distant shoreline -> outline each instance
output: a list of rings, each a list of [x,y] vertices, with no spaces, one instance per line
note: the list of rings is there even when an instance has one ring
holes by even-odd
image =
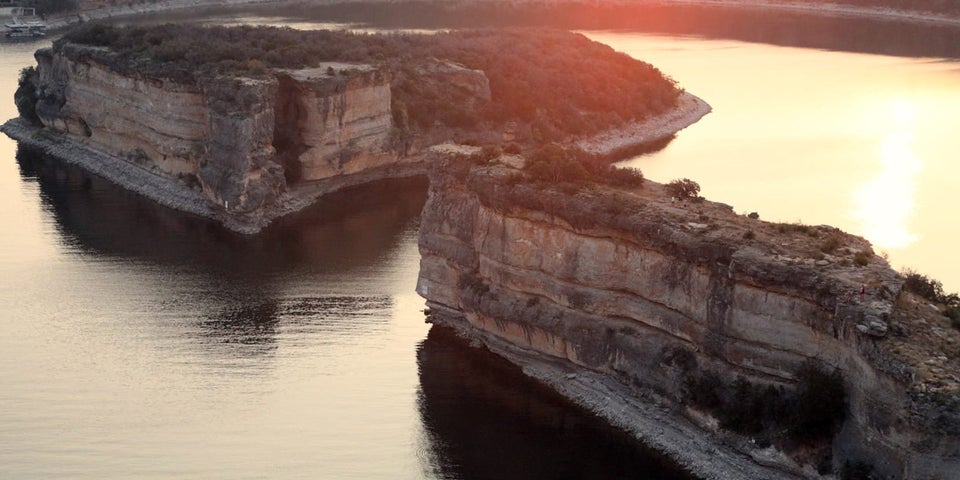
[[[322,195],[361,184],[387,179],[425,175],[428,150],[386,167],[302,185],[285,194],[279,206],[255,214],[236,216],[210,203],[200,191],[187,188],[163,176],[158,175],[78,141],[29,124],[19,116],[0,125],[0,131],[15,140],[67,163],[77,165],[122,187],[137,193],[169,208],[211,219],[238,233],[256,234],[275,220],[303,209],[314,203]],[[586,151],[607,157],[614,157],[634,147],[668,138],[698,121],[712,110],[704,100],[683,91],[675,108],[642,122],[636,122],[610,129],[575,143]]]
[[[960,17],[946,14],[881,7],[859,6],[840,3],[812,3],[792,2],[782,3],[765,0],[609,0],[604,5],[627,7],[634,6],[639,8],[655,6],[660,7],[699,7],[796,13],[813,16],[899,22],[960,28]],[[85,22],[131,17],[198,8],[213,8],[229,10],[235,8],[271,6],[324,6],[381,3],[387,4],[410,3],[469,6],[474,4],[464,0],[442,1],[416,0],[378,1],[366,2],[362,0],[322,0],[313,2],[301,0],[158,0],[153,3],[132,3],[50,16],[46,20],[49,29],[55,31]],[[532,4],[545,5],[531,0],[508,0],[500,3],[513,5]],[[571,0],[565,4],[599,4],[583,0]],[[566,3],[557,3],[560,7]]]

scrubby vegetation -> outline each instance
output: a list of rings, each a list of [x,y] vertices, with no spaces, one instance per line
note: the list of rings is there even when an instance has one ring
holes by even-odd
[[[709,370],[700,371],[692,370],[687,373],[685,384],[688,402],[697,407],[713,413],[720,421],[721,427],[738,433],[756,436],[772,441],[815,442],[832,436],[844,418],[846,410],[846,397],[841,373],[809,360],[801,366],[796,375],[796,389],[790,390],[780,387],[752,383],[739,376],[733,383],[725,382],[716,374]]]
[[[917,295],[931,302],[942,304],[944,308],[943,312],[946,317],[950,319],[951,325],[955,328],[960,329],[960,296],[956,293],[946,294],[943,289],[942,283],[923,274],[908,269],[903,272],[904,280],[904,289]]]
[[[566,183],[576,185],[583,185],[590,182],[625,188],[639,188],[643,186],[644,178],[642,172],[636,169],[622,168],[611,165],[604,159],[587,153],[575,148],[564,148],[555,144],[550,144],[542,147],[531,154],[524,170],[536,181],[557,184]]]
[[[820,247],[820,251],[826,254],[832,254],[836,252],[838,248],[842,247],[844,243],[842,235],[835,233],[830,235],[821,243]]]
[[[427,35],[397,34],[364,34],[340,31],[303,31],[265,27],[206,27],[171,25],[126,28],[94,24],[71,32],[54,43],[58,50],[70,43],[109,48],[84,50],[73,54],[87,56],[121,73],[193,83],[219,75],[264,76],[273,68],[304,68],[326,61],[369,63],[388,68],[394,73],[395,117],[412,128],[429,128],[439,124],[454,127],[479,127],[517,120],[528,126],[535,140],[546,143],[573,135],[589,134],[632,120],[639,120],[674,108],[679,92],[673,81],[663,76],[657,69],[578,34],[553,30],[490,30],[456,31]],[[465,107],[456,88],[439,92],[417,80],[418,66],[435,59],[458,63],[470,69],[482,70],[489,80],[492,99]]]
[[[79,7],[79,2],[76,0],[25,0],[21,2],[21,6],[35,8],[38,14],[48,15],[58,13],[76,11]]]
[[[869,261],[873,256],[872,250],[862,250],[854,253],[854,264],[861,267],[868,265]]]
[[[879,476],[871,465],[860,462],[847,462],[844,465],[840,473],[840,480],[884,480],[884,478]]]

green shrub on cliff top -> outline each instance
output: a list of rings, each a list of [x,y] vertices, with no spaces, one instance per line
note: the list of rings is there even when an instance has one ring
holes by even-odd
[[[960,331],[960,296],[956,293],[946,294],[940,281],[931,278],[927,276],[906,268],[902,273],[904,277],[904,289],[917,295],[931,302],[939,303],[944,306],[943,315],[949,319],[952,326]]]
[[[945,298],[943,287],[941,282],[914,271],[908,269],[903,272],[904,278],[904,283],[903,288],[932,302],[942,302]]]

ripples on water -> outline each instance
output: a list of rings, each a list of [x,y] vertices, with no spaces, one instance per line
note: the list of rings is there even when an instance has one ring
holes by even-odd
[[[0,285],[0,298],[8,316],[0,326],[0,371],[4,379],[0,405],[0,478],[442,478],[446,479],[525,478],[606,478],[642,471],[645,479],[686,479],[629,438],[534,385],[519,372],[443,333],[428,333],[422,316],[423,301],[413,293],[419,259],[416,244],[417,217],[425,199],[425,180],[390,182],[340,193],[252,238],[234,235],[205,220],[170,211],[100,179],[27,150],[18,151],[16,166],[23,187],[21,229],[41,229],[27,262],[0,262],[7,280]],[[6,229],[0,241],[16,237],[16,229]]]

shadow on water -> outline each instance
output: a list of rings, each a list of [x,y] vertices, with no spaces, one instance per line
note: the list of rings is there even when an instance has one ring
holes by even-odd
[[[434,326],[417,351],[420,380],[419,411],[427,433],[428,453],[423,460],[425,469],[442,478],[469,479],[610,479],[641,478],[649,480],[689,480],[693,478],[668,460],[641,445],[625,433],[614,428],[522,374],[517,367],[487,351],[471,347],[448,328]]]
[[[194,333],[196,343],[205,354],[227,358],[255,357],[273,353],[277,348],[277,339],[282,333],[289,342],[309,342],[311,338],[330,338],[334,336],[358,337],[382,329],[385,325],[394,304],[393,299],[386,295],[333,295],[289,298],[279,298],[262,289],[245,290],[241,287],[242,295],[224,295],[219,292],[206,292],[187,301],[199,310]],[[220,298],[210,299],[210,293]]]
[[[271,298],[251,301],[213,305],[206,303],[200,304],[207,309],[217,308],[215,312],[207,313],[197,319],[197,327],[193,335],[199,351],[206,355],[221,358],[259,358],[265,355],[272,355],[278,348],[277,343],[280,309],[278,300]]]
[[[473,28],[497,26],[543,26],[585,30],[619,29],[640,32],[737,40],[786,46],[900,56],[960,58],[960,42],[955,41],[960,32],[959,28],[904,22],[828,17],[796,13],[703,6],[637,5],[608,5],[590,2],[559,4],[480,2],[453,4],[439,6],[429,3],[373,3],[313,6],[309,9],[276,7],[251,10],[263,15],[331,23],[360,24],[383,29],[420,29]]]
[[[212,221],[166,208],[87,172],[21,146],[16,156],[22,178],[38,182],[44,208],[52,214],[63,243],[84,252],[102,256],[115,256],[170,265],[194,265],[206,270],[247,275],[291,271],[328,273],[349,270],[374,264],[398,245],[402,237],[416,227],[426,196],[426,179],[389,181],[328,195],[312,207],[276,223],[257,235],[245,236],[230,232]]]
[[[614,150],[608,157],[610,160],[619,161],[653,154],[661,151],[668,147],[676,138],[676,133],[667,137],[657,140]]]

